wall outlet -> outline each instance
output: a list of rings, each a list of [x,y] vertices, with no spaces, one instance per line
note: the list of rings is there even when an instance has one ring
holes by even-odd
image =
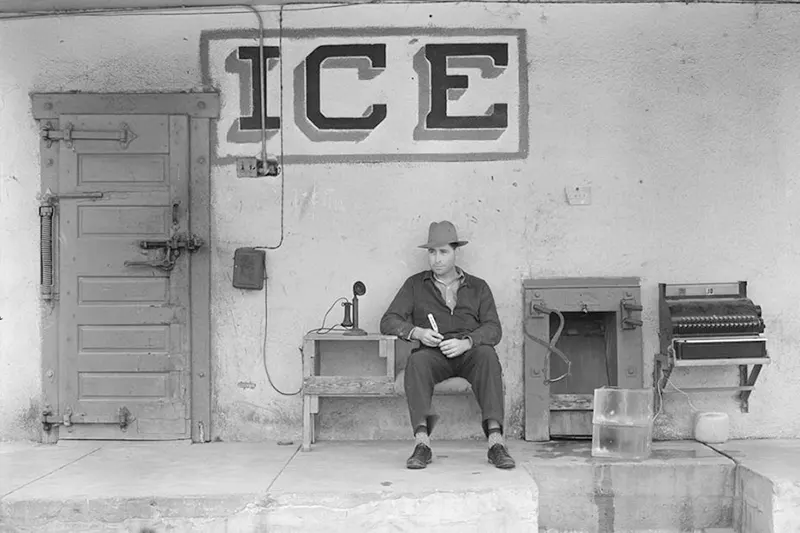
[[[254,157],[238,157],[236,160],[237,177],[244,178],[254,178],[258,176],[258,160]]]
[[[591,205],[591,186],[567,186],[565,189],[567,200],[569,205]]]

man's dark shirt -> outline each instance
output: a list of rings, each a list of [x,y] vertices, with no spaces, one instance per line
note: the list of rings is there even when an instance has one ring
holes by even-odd
[[[395,335],[406,340],[414,327],[433,329],[427,317],[428,313],[432,313],[441,333],[445,339],[471,337],[473,346],[484,345],[495,346],[501,341],[502,331],[493,295],[487,283],[482,279],[464,272],[464,279],[458,289],[456,307],[451,311],[434,282],[433,274],[429,269],[410,277],[405,281],[380,321],[380,330],[382,334]]]

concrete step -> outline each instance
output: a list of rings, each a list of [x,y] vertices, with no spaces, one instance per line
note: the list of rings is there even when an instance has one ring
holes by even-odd
[[[734,527],[740,531],[748,533],[800,533],[800,440],[731,440],[723,445],[711,445],[715,449],[736,462],[736,491],[739,501],[734,514]]]
[[[318,443],[310,453],[296,453],[297,447],[224,443],[193,446],[106,445],[86,453],[55,453],[59,448],[40,449],[40,462],[31,454],[6,461],[12,480],[5,483],[8,492],[0,501],[0,532],[166,532],[249,533],[265,531],[272,533],[317,532],[341,533],[434,531],[443,533],[524,532],[538,531],[538,496],[536,485],[524,468],[504,472],[487,463],[485,443],[475,442],[442,443],[436,447],[433,463],[422,472],[404,468],[413,443],[359,442]],[[40,465],[34,479],[25,474],[35,463]]]
[[[436,443],[433,461],[426,469],[413,471],[404,467],[413,446],[410,442],[379,443],[361,442],[316,444],[311,452],[298,454],[269,490],[273,507],[269,522],[275,531],[348,533],[355,532],[403,532],[434,531],[444,533],[474,532],[481,533],[489,531],[523,533],[538,530],[538,490],[524,468],[501,472],[487,462],[485,444],[476,442],[452,442]]]
[[[734,492],[734,462],[703,445],[692,441],[654,443],[651,458],[640,462],[591,458],[591,443],[587,441],[563,441],[524,446],[519,458],[535,480],[540,494],[540,530],[550,533],[661,532],[675,532],[729,529],[733,528]]]

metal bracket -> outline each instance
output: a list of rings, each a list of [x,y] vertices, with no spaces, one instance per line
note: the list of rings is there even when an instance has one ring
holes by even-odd
[[[763,364],[759,364],[750,359],[747,364],[739,364],[739,385],[735,387],[683,387],[679,389],[673,385],[676,390],[684,393],[737,392],[741,412],[749,414],[749,398],[754,388],[761,371]],[[671,345],[666,354],[660,353],[656,354],[654,365],[654,384],[659,410],[663,400],[662,396],[668,392],[666,388],[670,377],[676,365],[675,352]],[[725,366],[738,364],[736,359],[731,359],[721,364],[718,363],[712,366]],[[748,372],[748,363],[753,365],[752,371]],[[765,364],[769,364],[769,358],[763,358]],[[691,365],[695,367],[704,365]]]
[[[543,310],[546,306],[544,300],[540,298],[535,298],[530,300],[529,307],[529,318],[542,318],[549,317],[549,313]]]
[[[73,123],[67,123],[62,130],[56,130],[51,122],[46,122],[40,133],[47,147],[50,148],[54,142],[63,141],[66,147],[72,149],[76,140],[87,140],[98,141],[107,140],[119,142],[121,149],[126,149],[137,136],[132,131],[126,122],[120,123],[120,130],[85,131],[75,130]]]
[[[748,375],[747,365],[739,365],[739,369],[740,379],[739,383],[742,389],[739,393],[740,410],[744,413],[749,413],[749,398],[760,373],[763,365],[754,365],[752,370]]]
[[[632,312],[640,312],[643,310],[643,306],[635,303],[635,299],[631,298],[623,298],[620,302],[621,321],[622,329],[631,330],[643,326],[643,320],[632,318]]]

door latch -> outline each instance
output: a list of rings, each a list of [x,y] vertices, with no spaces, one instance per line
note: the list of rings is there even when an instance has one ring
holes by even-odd
[[[145,266],[159,269],[169,272],[173,270],[178,259],[184,249],[191,253],[198,251],[204,244],[204,240],[195,235],[177,234],[166,240],[143,240],[139,242],[139,247],[144,250],[163,249],[164,253],[161,259],[146,261],[134,261],[128,260],[123,264],[127,267],[134,267]]]
[[[167,240],[143,240],[139,242],[139,246],[143,249],[155,249],[160,248],[177,250],[178,249],[184,248],[193,253],[203,246],[204,242],[201,238],[194,235],[177,234]]]
[[[121,123],[118,130],[88,131],[76,130],[72,123],[68,123],[60,130],[56,129],[51,122],[46,122],[40,133],[42,139],[49,149],[54,142],[63,141],[66,147],[72,149],[76,140],[102,141],[105,140],[118,142],[120,146],[123,150],[127,148],[133,140],[137,137],[126,123]]]

